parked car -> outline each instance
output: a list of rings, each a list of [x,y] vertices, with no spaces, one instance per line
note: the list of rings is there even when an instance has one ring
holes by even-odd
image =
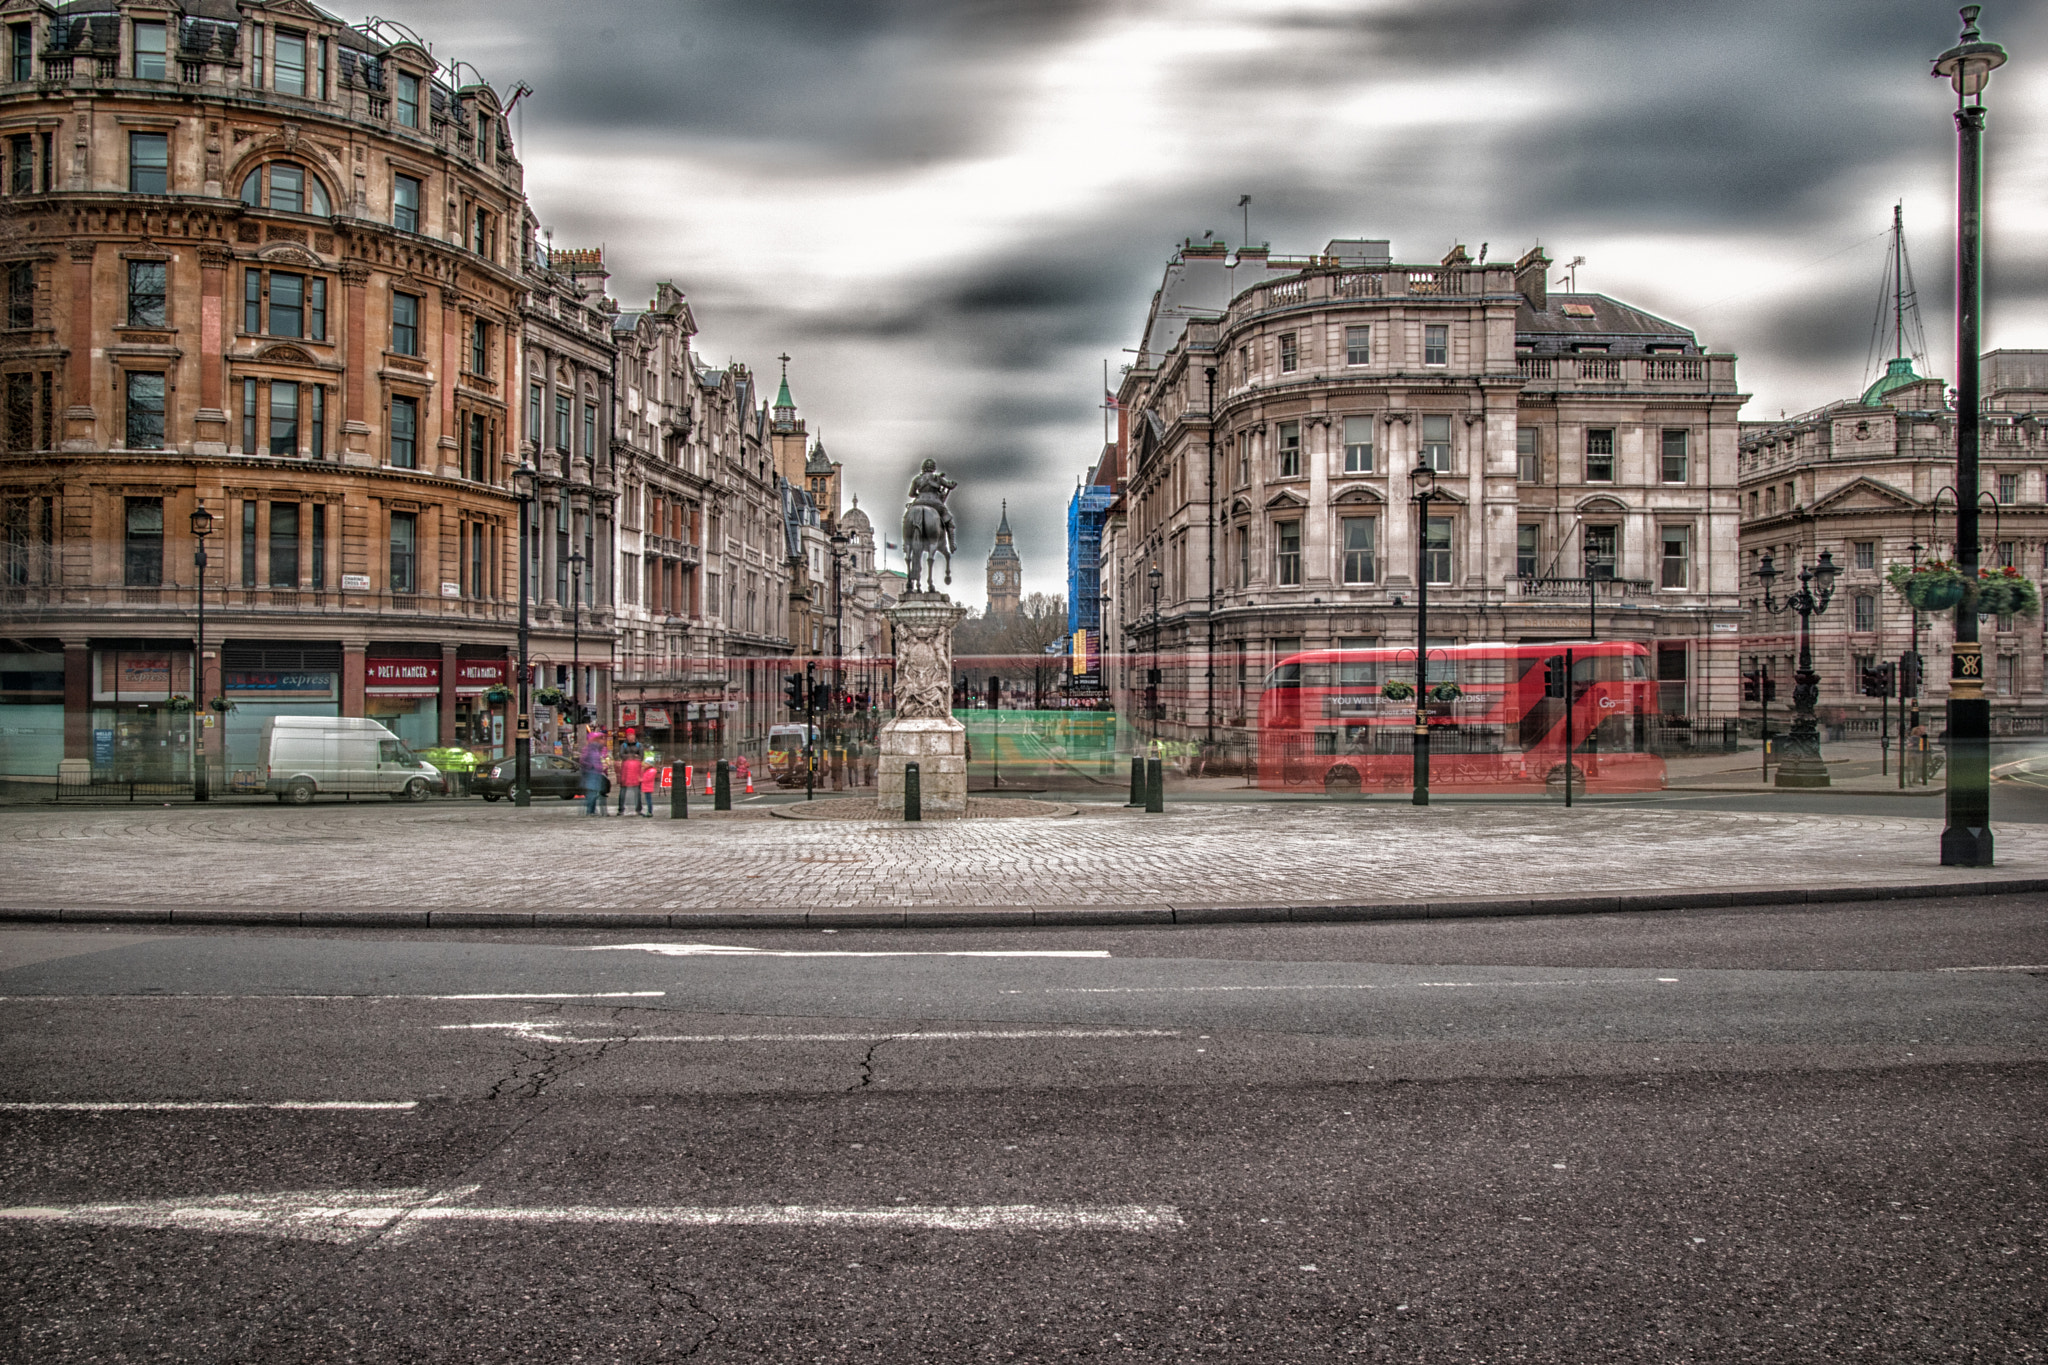
[[[533,796],[554,795],[566,800],[582,796],[581,771],[575,760],[558,756],[535,754],[530,759],[530,791]],[[494,763],[488,770],[471,774],[470,790],[490,802],[514,794],[516,764],[511,758]],[[602,779],[602,792],[609,796],[611,784],[609,777]]]
[[[444,775],[432,764],[422,761],[393,733],[375,720],[357,717],[305,717],[281,716],[264,720],[260,738],[259,762],[264,775],[264,788],[283,802],[305,805],[321,794],[363,795],[384,794],[396,799],[422,800],[448,789]]]

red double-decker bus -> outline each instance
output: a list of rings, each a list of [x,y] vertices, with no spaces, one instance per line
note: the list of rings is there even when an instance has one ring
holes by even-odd
[[[1662,758],[1644,750],[1646,719],[1656,713],[1657,697],[1645,645],[1626,642],[1472,643],[1429,649],[1428,692],[1422,705],[1429,726],[1431,787],[1539,791],[1625,791],[1661,790],[1667,773]],[[1259,706],[1259,785],[1274,790],[1320,789],[1335,794],[1405,789],[1412,785],[1417,668],[1413,649],[1317,650],[1287,657],[1267,675]],[[1570,682],[1563,677],[1567,650],[1572,658]]]

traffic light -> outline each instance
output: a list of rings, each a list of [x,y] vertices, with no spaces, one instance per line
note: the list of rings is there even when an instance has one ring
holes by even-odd
[[[1551,656],[1545,660],[1545,696],[1549,698],[1564,698],[1567,694],[1564,659],[1560,656]],[[1755,699],[1746,692],[1746,699]]]
[[[1767,673],[1764,673],[1762,681],[1763,700],[1767,702],[1775,700],[1777,688],[1776,679]]]
[[[1760,701],[1762,696],[1762,676],[1761,671],[1751,671],[1743,673],[1743,701],[1752,703]]]
[[[784,697],[787,708],[793,712],[804,711],[805,694],[804,679],[800,673],[790,673],[785,675]]]
[[[1892,694],[1895,678],[1895,666],[1890,663],[1860,669],[1861,694],[1868,697],[1887,698]]]
[[[830,691],[829,684],[823,681],[814,681],[811,687],[811,709],[815,712],[825,712],[830,710]]]
[[[1920,654],[1908,651],[1902,654],[1899,660],[1899,679],[1902,696],[1918,696],[1924,672],[1924,661]]]
[[[1000,708],[1000,676],[992,675],[988,679],[987,694],[987,709],[992,711]]]

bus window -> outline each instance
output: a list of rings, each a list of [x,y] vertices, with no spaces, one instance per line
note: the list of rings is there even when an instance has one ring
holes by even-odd
[[[1301,686],[1301,665],[1297,662],[1282,663],[1271,671],[1265,682],[1266,688],[1291,687]]]

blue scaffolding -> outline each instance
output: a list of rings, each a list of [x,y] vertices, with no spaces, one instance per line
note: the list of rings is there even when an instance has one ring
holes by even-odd
[[[1100,551],[1102,532],[1108,508],[1114,500],[1113,490],[1102,485],[1077,488],[1070,503],[1068,519],[1068,573],[1067,578],[1068,636],[1083,628],[1099,632],[1101,621]]]

